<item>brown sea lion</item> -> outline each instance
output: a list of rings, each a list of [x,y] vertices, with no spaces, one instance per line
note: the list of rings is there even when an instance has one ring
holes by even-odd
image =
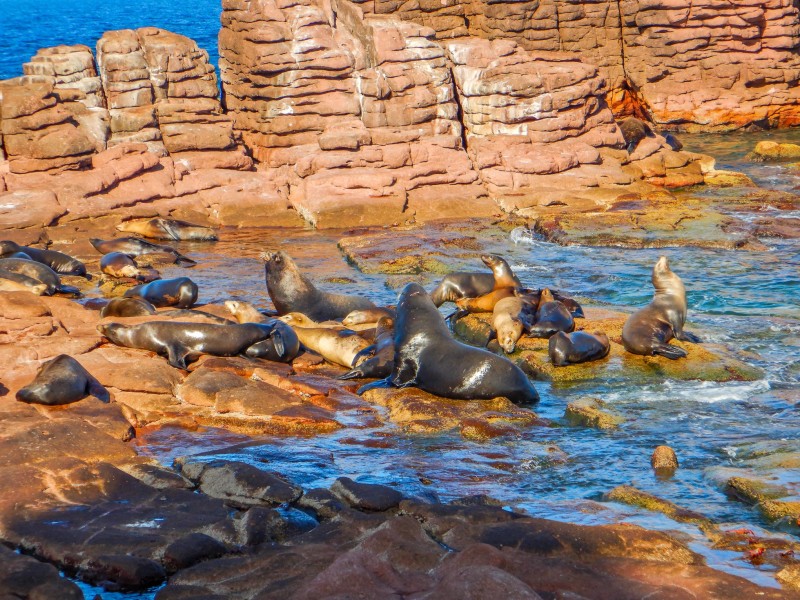
[[[441,397],[457,399],[487,399],[503,396],[516,403],[527,404],[538,402],[539,396],[531,382],[521,369],[506,358],[485,350],[464,344],[454,339],[445,322],[431,298],[419,284],[409,283],[401,293],[397,306],[397,319],[395,323],[395,357],[392,374],[388,377],[360,388],[358,393],[377,387],[401,387],[414,386]]]
[[[584,313],[581,305],[574,299],[557,290],[550,289],[551,294],[555,300],[561,302],[570,312],[574,318],[584,318]],[[522,288],[516,288],[514,294],[533,305],[538,306],[540,300],[542,289],[535,290]]]
[[[279,314],[285,314],[291,312],[300,312],[317,321],[336,319],[342,319],[354,310],[373,309],[376,305],[364,297],[330,293],[317,289],[309,279],[302,275],[291,257],[283,251],[262,253],[261,257],[265,262],[265,274],[267,290]]]
[[[49,405],[63,405],[78,401],[90,394],[107,401],[109,398],[107,390],[76,360],[70,356],[62,354],[41,365],[32,383],[19,390],[16,395],[16,400],[27,403]]]
[[[530,337],[548,338],[559,331],[568,332],[574,331],[575,327],[574,320],[569,310],[561,302],[556,301],[549,289],[545,288],[541,292],[534,325],[530,328],[529,333]]]
[[[656,292],[650,304],[630,315],[623,326],[622,335],[623,345],[628,352],[640,355],[659,355],[672,359],[684,358],[688,353],[681,348],[667,343],[673,338],[683,341],[696,343],[700,341],[696,336],[683,330],[687,312],[687,306],[685,288],[681,279],[669,269],[669,261],[665,255],[658,259],[653,269],[651,279]]]
[[[52,250],[41,249],[25,246],[21,246],[10,240],[4,240],[0,242],[0,255],[11,257],[15,253],[20,252],[24,254],[32,260],[46,265],[59,274],[64,275],[80,276],[90,280],[92,276],[87,273],[84,263],[64,253]]]
[[[40,281],[22,274],[0,269],[0,291],[10,292],[21,291],[29,292],[39,296],[47,294],[48,290],[48,286]]]
[[[126,237],[109,240],[103,240],[92,238],[89,240],[93,247],[99,252],[103,254],[107,254],[113,252],[121,252],[133,258],[145,255],[164,255],[171,256],[174,262],[188,266],[192,266],[197,265],[195,261],[181,254],[176,250],[170,246],[155,244],[139,238],[131,237]]]
[[[100,261],[100,266],[101,272],[112,277],[120,278],[125,277],[147,282],[153,281],[160,278],[160,274],[154,268],[140,268],[134,260],[126,254],[119,252],[113,252],[103,255]]]
[[[250,303],[241,301],[230,300],[223,303],[239,323],[266,323],[274,325],[275,331],[271,337],[253,345],[244,352],[247,357],[262,358],[278,362],[291,362],[300,352],[301,348],[299,338],[293,328],[282,321],[265,316]]]
[[[456,304],[460,310],[469,313],[492,312],[496,304],[502,299],[514,296],[514,288],[506,287],[496,289],[486,294],[475,298],[463,298],[456,301]]]
[[[48,266],[36,261],[17,258],[4,258],[0,260],[0,270],[7,271],[20,274],[39,281],[47,286],[47,290],[44,295],[51,295],[57,293],[79,297],[82,295],[78,289],[72,286],[63,285],[57,273]]]
[[[212,228],[193,224],[185,221],[156,217],[156,218],[125,221],[116,226],[117,230],[124,232],[137,234],[147,238],[156,239],[168,239],[176,241],[186,240],[203,241],[218,241],[218,236]]]
[[[462,298],[475,298],[489,293],[498,286],[498,281],[503,282],[499,287],[516,287],[521,285],[519,280],[504,259],[497,255],[482,255],[481,259],[492,269],[493,273],[458,272],[447,274],[430,295],[436,307],[440,306],[445,302],[454,302]]]
[[[359,365],[338,378],[340,379],[367,378],[377,378],[382,379],[390,376],[394,365],[395,350],[394,343],[394,319],[385,315],[378,321],[374,343],[360,351],[354,359],[354,363]],[[367,359],[362,361],[358,360],[363,356]]]
[[[583,331],[578,331],[567,333],[559,331],[549,338],[548,352],[551,362],[556,366],[561,366],[597,360],[606,356],[610,350],[610,343],[607,335],[601,332],[590,333]]]
[[[620,122],[619,126],[627,146],[627,151],[629,154],[633,153],[639,143],[646,137],[652,137],[654,134],[649,125],[640,119],[633,117],[629,117]]]
[[[198,287],[192,280],[186,277],[157,280],[150,283],[138,285],[126,291],[123,297],[141,297],[157,307],[174,306],[181,308],[189,308],[196,302],[198,295]]]
[[[385,307],[377,307],[373,309],[351,311],[343,320],[342,324],[347,327],[352,327],[357,325],[378,323],[382,317],[394,318],[395,312],[393,308]]]
[[[106,317],[130,317],[151,315],[156,313],[155,307],[152,304],[141,298],[132,298],[118,297],[110,300],[101,310],[100,314],[101,318]]]
[[[536,307],[523,299],[515,296],[511,296],[498,301],[494,308],[491,322],[492,326],[489,339],[496,337],[502,349],[509,354],[513,352],[516,344],[524,332],[529,331],[535,322],[536,314]]]
[[[202,353],[218,356],[234,356],[242,353],[254,344],[268,338],[273,333],[273,327],[267,324],[254,323],[242,324],[219,324],[161,321],[151,321],[132,325],[126,325],[119,323],[99,324],[96,329],[114,344],[125,347],[145,349],[167,357],[169,364],[180,369],[186,369],[187,363],[197,359]]]

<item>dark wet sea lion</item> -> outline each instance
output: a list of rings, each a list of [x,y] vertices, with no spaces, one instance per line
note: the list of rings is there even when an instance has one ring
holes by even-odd
[[[683,149],[683,145],[677,137],[670,133],[662,133],[663,136],[667,144],[671,149],[675,151],[679,151]]]
[[[548,351],[551,362],[556,366],[561,366],[597,360],[606,356],[610,350],[610,344],[607,335],[601,332],[590,333],[582,331],[576,331],[571,333],[557,332],[549,339]]]
[[[573,318],[584,318],[584,313],[580,304],[572,298],[557,290],[550,290],[554,300],[562,303],[569,311]],[[515,295],[538,307],[543,289],[534,290],[519,288],[515,290]]]
[[[188,266],[196,265],[195,261],[181,254],[175,249],[169,246],[156,244],[139,238],[130,237],[108,240],[103,240],[92,238],[89,240],[93,247],[99,252],[103,254],[107,254],[113,252],[121,252],[133,258],[145,255],[154,254],[167,255],[172,256],[176,263],[182,263]]]
[[[486,399],[502,396],[516,403],[527,404],[537,402],[539,397],[531,382],[520,368],[507,359],[486,350],[473,347],[458,341],[451,334],[442,316],[429,296],[419,284],[411,283],[406,286],[400,295],[397,307],[397,319],[395,323],[395,359],[392,374],[384,380],[363,386],[359,391],[390,385],[400,387],[414,386],[441,397],[457,399]]]
[[[13,254],[19,252],[27,256],[30,259],[48,266],[57,273],[63,275],[81,276],[91,280],[91,275],[87,274],[85,265],[80,261],[64,253],[52,250],[33,248],[34,247],[21,246],[9,240],[0,241],[0,254],[4,257],[17,257]],[[18,258],[24,258],[22,255]]]
[[[254,358],[263,358],[277,362],[290,362],[299,354],[301,347],[299,338],[293,328],[282,321],[265,316],[250,303],[234,300],[230,300],[223,303],[239,323],[266,323],[274,326],[274,333],[267,339],[256,343],[245,351],[246,356]]]
[[[492,325],[489,339],[496,338],[501,348],[507,353],[512,353],[523,332],[529,331],[535,322],[536,312],[536,307],[523,299],[515,296],[500,299],[495,305],[491,321]]]
[[[141,297],[157,307],[174,306],[181,308],[189,308],[196,302],[198,295],[198,287],[192,280],[186,277],[178,277],[180,278],[158,280],[145,284],[138,285],[126,291],[123,297]]]
[[[62,354],[43,364],[39,369],[32,383],[19,390],[16,395],[16,399],[22,402],[47,405],[63,405],[78,401],[90,394],[94,395],[103,400],[108,400],[108,392],[85,369],[79,362],[70,356]]]
[[[317,289],[309,279],[302,275],[291,257],[283,251],[262,253],[261,257],[265,262],[265,275],[267,290],[279,314],[294,312],[301,312],[316,321],[343,319],[352,311],[376,308],[375,304],[363,297],[330,293]]]
[[[390,376],[394,365],[395,348],[394,343],[394,319],[385,315],[377,323],[377,330],[374,344],[365,348],[356,355],[354,362],[357,366],[338,378],[340,379],[365,378],[377,378],[382,379]],[[367,357],[364,361],[358,362],[361,356]]]
[[[130,317],[151,315],[156,313],[155,307],[152,304],[141,298],[132,298],[118,297],[110,300],[101,310],[100,314],[101,318],[106,317]]]
[[[98,331],[116,345],[152,351],[167,357],[170,364],[177,368],[186,369],[187,362],[191,362],[203,354],[219,356],[234,356],[242,353],[254,344],[267,338],[272,334],[273,327],[266,324],[219,324],[161,321],[153,321],[128,326],[120,323],[98,324]]]
[[[638,144],[646,137],[653,136],[653,132],[649,125],[640,119],[633,117],[629,117],[620,122],[619,126],[627,146],[627,153],[633,153]]]
[[[384,307],[377,307],[373,309],[359,310],[352,311],[343,319],[342,324],[348,327],[365,324],[378,323],[382,317],[394,318],[396,314],[394,308]]]
[[[570,312],[563,303],[555,300],[550,290],[545,288],[541,291],[539,304],[536,313],[536,319],[534,324],[529,331],[530,337],[547,338],[559,331],[568,332],[574,331],[575,327],[574,320]]]
[[[687,306],[685,288],[681,279],[671,271],[667,257],[662,255],[653,268],[651,279],[656,292],[650,304],[630,315],[623,326],[622,335],[623,345],[628,352],[640,355],[660,355],[672,359],[678,359],[687,355],[686,350],[667,343],[674,337],[679,340],[696,343],[700,340],[694,335],[683,330],[687,312]]]
[[[159,278],[160,274],[154,268],[140,268],[132,257],[120,252],[112,252],[102,256],[100,263],[100,268],[103,273],[112,277],[122,278],[123,277],[131,278],[149,282]]]
[[[72,286],[63,285],[57,273],[48,266],[36,261],[17,258],[4,258],[0,260],[0,270],[9,271],[13,273],[18,273],[39,281],[47,286],[47,292],[43,295],[51,295],[55,293],[65,294],[80,297],[81,293],[78,289]]]
[[[38,296],[47,294],[48,290],[48,286],[40,281],[22,274],[0,269],[0,291],[24,291],[32,293]]]
[[[207,241],[216,241],[218,237],[215,231],[211,228],[190,223],[185,221],[156,217],[157,218],[126,221],[116,226],[117,230],[124,232],[137,234],[147,238],[158,239],[170,239],[176,241],[184,240]]]
[[[458,272],[447,274],[430,295],[436,307],[440,306],[445,302],[454,302],[462,298],[474,298],[490,293],[497,285],[498,280],[504,282],[512,282],[507,285],[512,287],[521,285],[518,278],[513,273],[510,267],[502,257],[495,255],[482,255],[482,260],[486,257],[493,262],[494,267],[490,266],[485,259],[485,264],[493,269],[493,273]]]

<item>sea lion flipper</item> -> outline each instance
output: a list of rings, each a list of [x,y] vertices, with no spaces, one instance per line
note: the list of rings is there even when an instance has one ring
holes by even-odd
[[[68,295],[75,298],[79,298],[84,297],[80,290],[76,287],[62,284],[55,289],[56,293]]]
[[[399,388],[409,387],[415,385],[417,381],[417,364],[409,360],[404,360],[396,370],[396,371],[390,378],[393,385]]]
[[[284,356],[285,350],[285,345],[283,337],[279,329],[275,328],[272,332],[269,337],[272,341],[278,356]]]
[[[176,253],[176,263],[182,263],[186,268],[190,268],[196,266],[197,262],[183,255]]]
[[[486,342],[483,347],[488,347],[489,344],[492,340],[497,338],[497,332],[494,328],[490,328],[489,334],[487,338]]]
[[[181,344],[173,341],[172,343],[166,344],[165,347],[169,364],[174,367],[183,370],[187,370],[186,360],[190,353],[190,350]]]
[[[662,356],[674,360],[685,357],[687,356],[687,352],[681,348],[670,344],[662,343],[655,343],[653,346],[653,354]]]
[[[356,394],[361,395],[365,392],[372,389],[384,388],[388,388],[393,387],[391,380],[391,376],[387,378],[383,379],[372,382],[360,387],[356,392]]]
[[[109,403],[111,399],[108,390],[96,379],[93,376],[87,379],[86,393],[95,397],[105,403]]]
[[[363,378],[364,374],[362,370],[358,368],[354,368],[343,374],[337,377],[337,379],[342,380],[347,380],[357,378]]]
[[[359,364],[360,359],[365,359],[370,358],[375,355],[377,347],[374,343],[371,345],[366,347],[361,350],[354,356],[352,364],[355,365]]]
[[[703,341],[699,337],[692,333],[686,331],[682,331],[680,335],[675,336],[677,340],[686,341],[692,343],[700,343]]]

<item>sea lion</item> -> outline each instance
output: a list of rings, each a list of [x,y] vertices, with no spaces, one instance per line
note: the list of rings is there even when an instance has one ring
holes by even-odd
[[[623,326],[622,335],[623,345],[628,352],[640,355],[660,355],[674,360],[688,355],[682,348],[666,343],[673,338],[694,343],[701,341],[696,336],[683,330],[687,312],[685,288],[681,279],[670,270],[669,262],[666,256],[660,256],[653,269],[651,279],[655,292],[650,304],[630,315]]]
[[[44,295],[51,295],[55,293],[67,294],[79,298],[82,294],[78,289],[72,286],[63,285],[60,280],[58,274],[49,267],[39,262],[24,259],[14,258],[2,258],[0,261],[0,270],[9,271],[13,273],[18,273],[39,281],[47,286],[47,290]]]
[[[5,291],[9,292],[16,291],[24,291],[32,293],[38,296],[45,295],[48,290],[48,286],[38,280],[22,274],[0,269],[0,291]]]
[[[519,280],[513,273],[510,267],[504,259],[497,255],[482,255],[482,261],[485,256],[492,261],[492,266],[484,259],[484,263],[493,270],[492,274],[469,272],[458,272],[447,274],[430,295],[437,308],[445,302],[454,302],[461,298],[475,298],[491,292],[497,285],[498,280],[505,283],[501,287],[513,287],[522,286]]]
[[[539,304],[536,313],[536,319],[534,324],[529,330],[529,335],[533,337],[543,338],[547,338],[559,331],[568,332],[574,331],[575,327],[574,320],[569,310],[560,302],[556,300],[550,290],[546,288],[541,291]]]
[[[141,297],[157,307],[174,306],[181,308],[191,307],[196,301],[198,296],[198,287],[188,276],[171,279],[157,280],[150,283],[138,285],[126,291],[123,297]]]
[[[377,378],[382,379],[391,375],[395,357],[394,334],[394,319],[384,315],[377,323],[375,340],[374,344],[370,345],[359,352],[353,360],[358,366],[339,377],[339,379],[366,378]],[[367,359],[359,362],[361,356]]]
[[[279,313],[300,312],[317,322],[333,319],[344,319],[351,311],[376,308],[375,304],[363,297],[330,293],[317,289],[309,279],[302,275],[291,257],[283,251],[262,253],[260,257],[264,260],[266,284],[269,295]]]
[[[91,394],[103,400],[108,400],[108,393],[102,385],[76,360],[70,356],[62,354],[42,364],[32,382],[18,391],[15,398],[21,402],[54,406],[67,404],[75,402]]]
[[[338,330],[327,328],[321,328],[299,327],[294,330],[303,346],[322,356],[328,362],[349,368],[353,367],[358,354],[371,344],[352,330]]]
[[[171,256],[174,262],[180,264],[182,263],[188,266],[196,265],[195,261],[181,254],[175,249],[169,246],[156,244],[134,237],[127,237],[108,240],[103,240],[92,238],[89,240],[93,247],[99,252],[103,254],[107,254],[113,252],[121,252],[133,258],[140,256],[154,254]]]
[[[514,296],[514,288],[508,287],[504,287],[492,291],[476,298],[461,298],[455,302],[459,309],[458,313],[469,313],[492,312],[496,304],[502,299]]]
[[[652,137],[654,134],[649,125],[640,119],[633,117],[629,117],[620,122],[619,126],[627,146],[627,153],[632,154],[641,140],[647,137]]]
[[[101,310],[100,314],[101,318],[106,317],[128,317],[143,316],[155,314],[155,307],[147,301],[141,298],[132,298],[118,297],[110,300]]]
[[[268,338],[274,329],[271,325],[258,323],[238,324],[218,324],[160,321],[152,321],[128,326],[117,322],[97,325],[97,330],[114,344],[125,347],[145,349],[167,357],[169,364],[180,369],[186,369],[187,364],[203,354],[219,356],[234,356],[242,353],[254,344]]]
[[[187,318],[191,318],[200,317],[222,325],[234,323],[232,320],[212,313],[194,308],[187,309],[179,308],[166,310],[157,311],[157,315],[168,317],[179,320]]]
[[[103,273],[112,277],[120,278],[124,277],[131,278],[146,282],[153,281],[161,277],[158,271],[152,268],[140,268],[134,260],[126,254],[119,252],[111,252],[102,256],[100,263],[100,268]]]
[[[396,316],[394,309],[387,307],[377,307],[373,309],[359,310],[352,311],[343,319],[342,324],[348,327],[365,324],[370,324],[379,322],[382,317],[388,317],[392,319]]]
[[[489,339],[496,337],[501,348],[508,354],[513,352],[517,342],[525,331],[529,331],[535,322],[536,312],[536,307],[518,296],[504,298],[497,302],[494,308],[491,322],[492,324]]]
[[[41,249],[25,246],[20,246],[19,251],[29,256],[32,260],[48,266],[57,273],[61,275],[79,276],[91,281],[92,275],[88,274],[84,263],[64,253],[57,251],[45,249]]]
[[[578,331],[567,333],[559,331],[550,337],[548,348],[549,357],[554,366],[561,366],[597,360],[606,356],[610,350],[610,343],[607,335],[601,332],[590,333],[583,331]]]
[[[570,312],[573,318],[584,318],[584,312],[581,305],[574,299],[557,290],[550,290],[554,299],[562,303]],[[534,290],[522,288],[516,288],[514,294],[525,300],[534,306],[538,306],[541,296],[542,289]]]
[[[303,313],[295,312],[292,312],[282,315],[277,318],[295,328],[324,328],[342,331],[348,329],[341,323],[337,321],[326,321],[318,322],[313,320]]]
[[[502,396],[516,403],[536,403],[540,397],[523,371],[506,358],[485,350],[464,344],[454,339],[445,322],[431,298],[419,284],[410,283],[401,292],[397,306],[397,319],[395,323],[395,358],[392,374],[387,378],[359,388],[359,393],[375,387],[395,386],[399,387],[414,386],[433,394],[447,398],[460,399],[486,399]]]
[[[117,230],[124,232],[137,234],[147,238],[156,239],[168,239],[176,241],[186,240],[203,241],[218,241],[218,236],[212,228],[193,224],[185,221],[156,217],[157,218],[125,221],[116,226]]]
[[[278,362],[290,362],[300,353],[300,340],[294,329],[283,321],[267,317],[258,311],[252,304],[241,301],[230,300],[223,303],[239,323],[273,323],[275,332],[266,340],[254,344],[245,351],[246,357],[261,358]]]
[[[670,133],[663,133],[663,138],[664,136],[665,141],[670,148],[675,151],[679,151],[683,149],[683,145],[677,137]]]

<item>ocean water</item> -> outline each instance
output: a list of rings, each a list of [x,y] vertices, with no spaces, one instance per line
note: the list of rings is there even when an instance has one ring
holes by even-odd
[[[221,0],[194,0],[188,3],[157,0],[127,0],[123,2],[112,2],[105,0],[0,0],[0,80],[22,75],[22,63],[29,61],[39,48],[61,45],[84,44],[95,50],[97,40],[107,31],[151,26],[166,29],[194,39],[200,47],[208,51],[212,65],[216,66],[218,61],[218,48],[217,37],[220,26]]]

